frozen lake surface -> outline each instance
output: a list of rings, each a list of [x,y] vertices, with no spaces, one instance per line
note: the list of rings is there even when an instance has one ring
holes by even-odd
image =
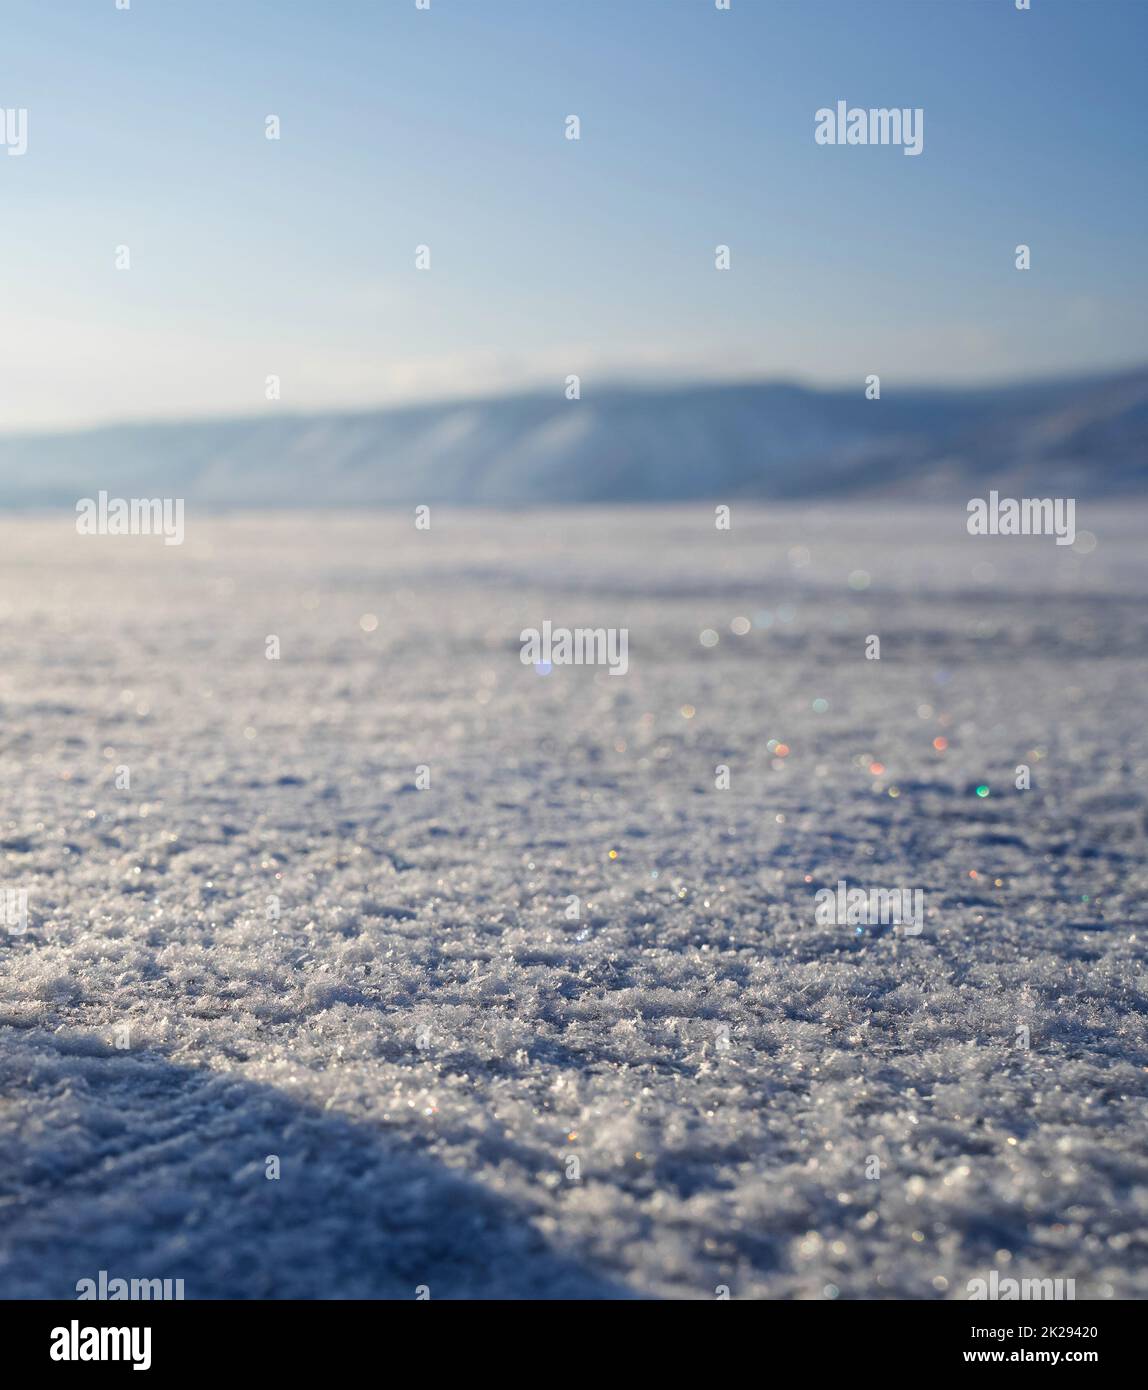
[[[1077,1297],[1148,1296],[1148,1039],[1145,1028],[1148,510],[1077,510],[1078,543],[967,536],[964,509],[735,507],[731,532],[715,531],[712,506],[502,514],[435,512],[427,533],[408,514],[187,517],[187,540],[77,536],[70,516],[0,520],[1,887],[28,892],[28,931],[0,934],[0,1295],[70,1298],[83,1277],[183,1278],[187,1297],[597,1296],[965,1298],[971,1278],[1075,1278]],[[519,631],[554,625],[629,628],[629,672],[522,665]],[[814,893],[838,884],[924,890],[922,934],[816,923]]]

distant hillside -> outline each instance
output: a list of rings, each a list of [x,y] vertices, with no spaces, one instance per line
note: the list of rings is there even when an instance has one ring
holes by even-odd
[[[668,390],[631,388],[588,389],[582,401],[568,402],[561,393],[299,417],[272,407],[253,420],[110,427],[72,434],[0,437],[0,506],[68,505],[101,489],[118,496],[170,495],[218,507],[330,506],[428,502],[498,505],[733,497],[785,498],[856,495],[922,498],[962,495],[990,486],[1019,495],[1120,496],[1148,492],[1148,368],[1116,375],[977,390],[900,390],[886,377],[880,402],[866,401],[862,390],[825,391],[784,384],[709,385]]]

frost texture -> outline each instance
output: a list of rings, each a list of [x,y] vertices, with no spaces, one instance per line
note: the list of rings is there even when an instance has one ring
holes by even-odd
[[[976,1276],[1075,1277],[1078,1297],[1148,1296],[1143,836],[1145,629],[1142,515],[1078,515],[1101,541],[1088,555],[1042,540],[972,541],[960,506],[936,511],[738,509],[730,534],[715,532],[711,509],[435,517],[428,534],[406,517],[189,518],[181,550],[144,538],[76,538],[69,519],[0,523],[6,656],[0,674],[5,780],[0,883],[30,890],[31,930],[0,939],[0,1295],[70,1298],[81,1277],[184,1278],[188,1297],[492,1296],[855,1297],[962,1298]],[[844,878],[853,886],[923,887],[929,915],[920,938],[815,925],[813,893]],[[521,666],[518,631],[542,622],[630,628],[630,675]],[[881,662],[863,660],[867,634],[881,634]],[[1032,790],[1014,790],[1017,764],[1032,766]],[[431,790],[414,790],[416,765],[431,766]],[[264,659],[266,635],[280,636],[282,660]]]

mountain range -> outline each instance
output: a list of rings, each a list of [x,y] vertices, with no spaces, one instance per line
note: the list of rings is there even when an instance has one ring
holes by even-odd
[[[920,499],[965,496],[993,486],[1003,494],[1120,497],[1148,492],[1148,367],[1109,374],[967,389],[900,388],[887,377],[879,399],[866,399],[865,388],[827,390],[777,382],[587,389],[578,401],[557,392],[309,415],[287,414],[271,403],[259,417],[178,423],[125,424],[66,433],[0,436],[0,506],[29,508],[70,504],[101,489],[114,496],[179,496],[203,506],[257,508],[445,503],[493,506],[734,498],[878,497]]]

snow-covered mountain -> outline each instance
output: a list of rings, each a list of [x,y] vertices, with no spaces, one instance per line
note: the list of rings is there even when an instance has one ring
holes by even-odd
[[[293,416],[270,404],[260,417],[209,422],[125,425],[64,434],[0,437],[0,506],[56,505],[105,489],[114,496],[179,495],[202,505],[256,507],[444,502],[490,505],[707,498],[861,495],[927,498],[963,494],[983,485],[1014,491],[1114,497],[1148,490],[1148,368],[1100,377],[1066,379],[991,389],[902,389],[886,377],[879,400],[866,400],[864,389],[827,391],[786,384],[705,385],[673,389],[611,387],[569,402],[561,392],[365,411]]]

